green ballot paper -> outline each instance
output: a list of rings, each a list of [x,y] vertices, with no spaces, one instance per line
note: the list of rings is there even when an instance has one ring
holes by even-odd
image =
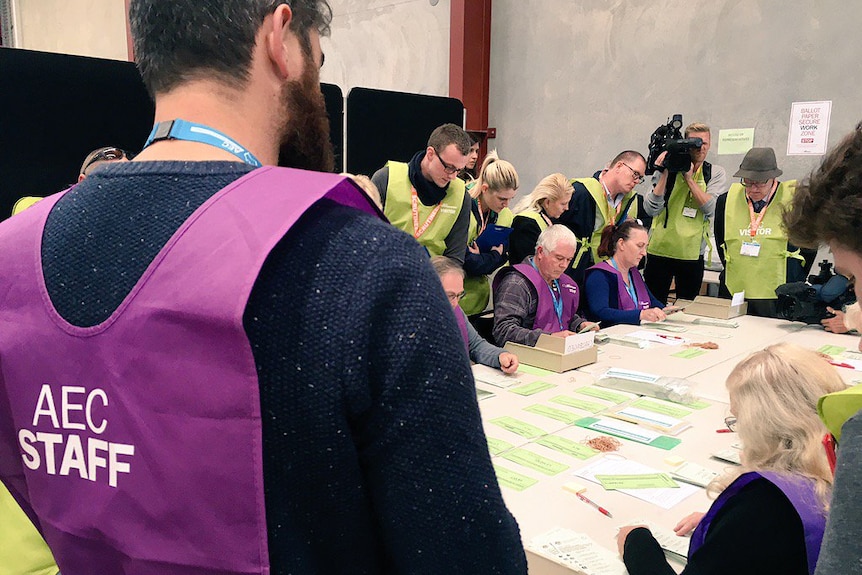
[[[650,474],[616,475],[596,475],[596,481],[597,479],[606,490],[631,489],[670,488],[677,488],[680,486],[666,473],[654,473]]]

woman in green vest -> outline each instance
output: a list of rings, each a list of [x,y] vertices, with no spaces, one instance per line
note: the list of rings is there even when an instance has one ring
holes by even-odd
[[[561,172],[544,177],[531,193],[522,199],[514,209],[515,216],[512,223],[513,230],[509,240],[509,259],[512,264],[521,263],[525,258],[534,254],[536,242],[541,232],[550,226],[567,208],[573,192],[572,184]]]
[[[492,151],[486,157],[481,167],[478,179],[469,192],[472,198],[471,209],[471,218],[468,230],[468,246],[463,267],[466,274],[465,283],[465,297],[459,302],[462,309],[468,316],[484,312],[490,298],[490,285],[488,276],[501,266],[505,264],[508,258],[507,242],[513,219],[513,215],[507,206],[516,193],[519,186],[518,174],[512,164],[498,158],[496,151]]]

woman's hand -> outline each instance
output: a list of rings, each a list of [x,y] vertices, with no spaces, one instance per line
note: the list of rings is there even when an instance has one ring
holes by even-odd
[[[641,321],[657,322],[666,319],[666,315],[661,309],[657,308],[650,308],[641,311],[639,316]]]
[[[690,534],[699,524],[705,514],[700,512],[693,512],[681,520],[674,528],[674,532],[676,535],[681,537]]]
[[[622,556],[624,551],[625,543],[627,537],[633,530],[641,527],[646,528],[646,525],[628,525],[620,528],[616,536],[617,540],[618,550],[620,556]]]
[[[519,364],[517,356],[509,352],[504,352],[499,355],[499,359],[502,371],[507,374],[511,374],[516,372],[518,368]]]

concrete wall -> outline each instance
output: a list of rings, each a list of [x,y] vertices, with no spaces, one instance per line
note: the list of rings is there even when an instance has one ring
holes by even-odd
[[[528,192],[542,176],[557,170],[574,177],[589,175],[625,148],[637,149],[646,155],[649,136],[669,115],[682,112],[686,123],[697,120],[712,124],[714,145],[709,159],[734,173],[743,156],[716,156],[718,129],[755,127],[755,146],[774,146],[785,179],[802,177],[819,163],[819,157],[786,157],[790,105],[792,101],[833,100],[830,145],[851,129],[862,116],[859,104],[859,80],[862,70],[859,36],[855,31],[862,5],[832,0],[714,0],[710,3],[675,0],[493,0],[490,125],[497,128],[500,155],[514,163],[522,178],[522,191]]]
[[[15,0],[18,48],[120,60],[128,60],[125,6],[124,0]]]
[[[322,47],[325,53],[325,64],[321,71],[321,81],[340,85],[346,96],[350,88],[357,86],[448,97],[450,17],[450,0],[329,0],[334,14],[331,36],[322,40]]]

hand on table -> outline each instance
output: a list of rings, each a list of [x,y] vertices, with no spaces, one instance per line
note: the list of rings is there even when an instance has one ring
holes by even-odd
[[[650,308],[641,311],[639,316],[641,321],[646,321],[655,322],[662,321],[666,319],[666,315],[661,309],[657,308]]]
[[[600,325],[597,323],[588,321],[584,321],[579,325],[577,333],[584,333],[588,331],[592,331],[596,332],[600,330]]]
[[[569,336],[576,335],[576,333],[572,331],[568,330],[561,330],[563,331],[555,332],[550,334],[551,336],[560,337],[564,338]]]
[[[844,322],[844,312],[840,310],[835,310],[832,308],[827,306],[827,311],[835,315],[834,317],[822,319],[820,323],[824,326],[825,330],[834,333],[846,333],[849,331]]]
[[[504,352],[499,355],[499,359],[501,367],[500,368],[503,372],[507,374],[511,374],[517,371],[519,364],[517,356],[509,352]]]
[[[681,537],[690,534],[699,524],[705,514],[701,512],[693,512],[682,519],[674,528],[674,532],[676,535]]]

